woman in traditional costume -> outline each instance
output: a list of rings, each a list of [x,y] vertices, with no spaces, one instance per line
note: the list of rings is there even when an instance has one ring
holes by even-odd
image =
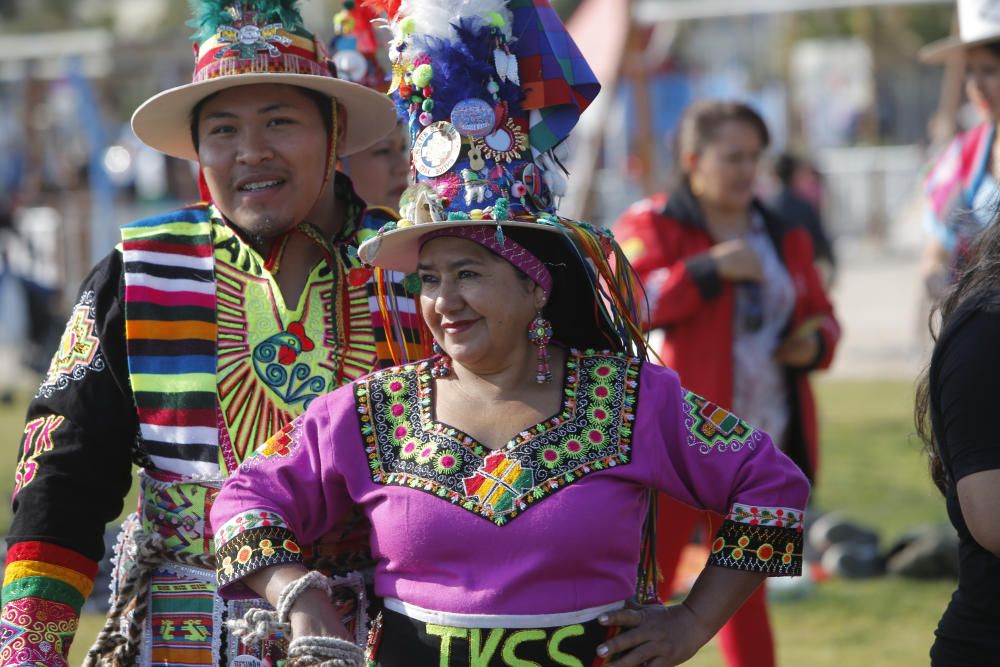
[[[369,376],[316,401],[304,415],[271,440],[227,482],[212,508],[222,594],[235,599],[256,590],[276,606],[273,622],[291,633],[290,655],[364,664],[359,647],[349,640],[329,597],[330,581],[307,571],[298,550],[355,502],[371,520],[375,592],[383,602],[367,645],[369,665],[674,665],[690,658],[769,575],[795,575],[801,570],[802,512],[809,492],[805,475],[765,435],[717,405],[683,389],[673,371],[645,362],[646,348],[638,324],[635,275],[609,232],[554,215],[550,184],[558,181],[550,151],[597,92],[597,83],[547,2],[469,3],[404,3],[392,19],[398,85],[394,94],[414,135],[412,158],[419,182],[404,200],[402,222],[388,225],[359,249],[362,260],[384,269],[419,273],[421,312],[437,343],[436,356]],[[683,603],[667,607],[655,601],[653,491],[726,516],[705,569]]]

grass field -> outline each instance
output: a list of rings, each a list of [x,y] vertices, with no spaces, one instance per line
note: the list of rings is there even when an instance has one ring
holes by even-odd
[[[918,443],[912,433],[912,384],[899,381],[820,381],[817,386],[823,433],[821,473],[814,499],[822,509],[840,511],[860,522],[878,529],[885,545],[916,524],[946,520],[942,501],[928,480]],[[951,582],[926,583],[888,578],[859,581],[825,580],[806,598],[772,604],[772,622],[776,631],[780,664],[837,667],[868,665],[895,667],[926,665],[933,629],[954,587]],[[0,433],[5,434],[10,450],[0,461],[0,493],[9,498],[17,438],[22,428],[23,404],[0,409]],[[69,664],[78,664],[104,619],[85,616]],[[697,667],[722,667],[723,663],[712,644],[687,664]],[[6,529],[10,517],[0,514],[0,529]]]

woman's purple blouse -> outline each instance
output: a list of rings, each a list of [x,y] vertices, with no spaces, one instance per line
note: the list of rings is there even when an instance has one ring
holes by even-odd
[[[616,354],[569,351],[560,414],[515,435],[505,447],[490,451],[459,430],[434,420],[434,390],[428,361],[380,371],[315,400],[306,412],[273,437],[226,482],[210,510],[219,563],[219,583],[223,596],[240,597],[249,594],[239,580],[262,568],[303,561],[300,545],[315,543],[357,504],[370,520],[376,595],[443,612],[487,614],[546,614],[580,610],[627,599],[634,595],[648,490],[659,491],[689,505],[727,516],[711,548],[710,565],[778,575],[796,575],[801,568],[803,510],[809,493],[808,481],[795,465],[774,447],[769,437],[713,403],[683,389],[673,371]]]

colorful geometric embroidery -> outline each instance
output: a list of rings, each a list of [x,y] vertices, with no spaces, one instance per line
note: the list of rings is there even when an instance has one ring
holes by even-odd
[[[222,602],[217,598],[212,572],[182,567],[153,571],[149,594],[150,603],[149,632],[144,649],[152,667],[218,665],[221,650],[217,637],[222,621]]]
[[[299,447],[302,433],[296,429],[302,418],[297,417],[275,433],[246,458],[239,469],[250,469],[269,459],[288,457]]]
[[[801,526],[794,528],[748,524],[725,520],[712,546],[708,564],[740,570],[758,572],[781,576],[797,576],[801,574],[803,535]]]
[[[193,482],[164,481],[151,471],[144,471],[140,476],[140,515],[142,531],[147,534],[158,534],[163,538],[163,547],[172,552],[196,555],[212,553],[213,541],[210,524],[207,519],[210,509],[222,483],[205,481]]]
[[[713,451],[738,451],[746,446],[753,450],[763,438],[762,434],[751,428],[746,422],[712,402],[689,391],[684,397],[685,423],[689,435],[687,443],[691,446],[698,446],[700,453],[707,454]]]
[[[52,435],[64,422],[65,417],[58,415],[49,415],[29,421],[25,426],[21,454],[15,472],[15,482],[12,497],[16,497],[18,493],[35,479],[38,469],[38,457],[53,449]]]
[[[63,667],[67,665],[67,656],[78,625],[78,613],[68,604],[32,597],[27,597],[5,602],[0,616],[0,665],[43,665],[49,667]]]
[[[303,562],[304,558],[300,547],[294,534],[286,528],[274,525],[246,530],[236,534],[227,542],[221,545],[217,551],[218,568],[217,575],[220,588],[241,579],[260,569],[277,565]]]
[[[95,291],[86,291],[81,295],[80,300],[74,308],[61,338],[59,346],[52,360],[46,376],[36,393],[36,397],[50,398],[55,392],[67,388],[71,381],[81,381],[90,372],[99,372],[105,369],[106,363],[100,349],[99,340],[95,332],[95,320],[93,309],[95,298]]]
[[[604,353],[571,351],[567,355],[563,408],[559,414],[518,434],[503,448],[492,452],[467,434],[431,419],[432,384],[427,361],[379,372],[355,384],[355,399],[374,483],[409,487],[435,495],[501,526],[546,497],[593,472],[629,463],[640,365],[636,359]]]
[[[801,530],[804,518],[804,511],[789,508],[756,506],[734,503],[726,519],[731,521],[755,525],[782,527]]]

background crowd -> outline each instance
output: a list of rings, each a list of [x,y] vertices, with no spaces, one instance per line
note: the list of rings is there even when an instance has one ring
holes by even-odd
[[[928,306],[941,295],[963,245],[934,225],[938,199],[924,197],[923,174],[955,133],[993,117],[996,55],[985,49],[970,78],[952,61],[930,66],[916,58],[917,47],[951,32],[954,3],[873,2],[850,9],[831,9],[820,1],[777,12],[749,1],[739,10],[691,1],[587,0],[554,2],[605,88],[568,145],[567,165],[573,175],[560,211],[613,229],[654,295],[663,293],[664,309],[653,308],[653,325],[689,328],[662,349],[665,360],[680,371],[688,387],[721,401],[743,402],[738,414],[768,426],[816,485],[814,515],[827,514],[810,528],[807,574],[800,584],[764,588],[721,639],[723,659],[709,650],[692,664],[763,665],[760,651],[774,652],[782,663],[818,650],[836,660],[846,655],[824,626],[856,617],[857,596],[894,597],[900,582],[921,608],[911,622],[915,653],[859,631],[850,643],[887,657],[880,664],[909,664],[924,657],[955,574],[952,532],[922,525],[947,522],[905,415],[916,375],[929,358]],[[11,44],[0,58],[0,357],[5,372],[0,387],[10,417],[2,424],[13,449],[28,398],[47,367],[82,276],[116,241],[120,223],[198,198],[196,176],[186,162],[158,154],[134,139],[126,121],[146,94],[189,80],[189,60],[175,46],[186,39],[184,2],[0,2],[0,40]],[[712,296],[712,276],[700,275],[699,293],[685,297],[658,271],[704,252],[715,252],[733,292],[739,322],[724,321],[702,308]],[[693,515],[677,543],[660,545],[670,564],[663,592],[682,589],[706,533]],[[756,386],[716,361],[724,350],[740,349],[745,360],[783,345],[782,358]],[[674,258],[655,254],[655,239],[642,235],[642,215],[664,218],[690,251]],[[339,2],[316,0],[302,2],[307,22],[332,29]],[[728,109],[700,124],[693,122],[702,99],[739,99],[748,106]],[[843,614],[804,630],[788,626],[805,616],[795,605],[816,606]],[[377,192],[358,194],[390,206],[406,172],[400,171]],[[885,466],[897,467],[900,493],[871,488]],[[407,152],[396,136],[373,155],[402,165]],[[779,255],[747,265],[745,244],[766,249],[774,239]],[[943,583],[858,580],[888,571]],[[788,298],[788,281],[810,281],[806,303]],[[786,405],[757,407],[753,399],[779,388]],[[769,639],[765,596],[786,601],[772,610],[775,643]],[[987,181],[979,201],[985,208],[997,183]],[[771,216],[803,225],[788,234]],[[708,341],[705,333],[722,329],[734,335]],[[99,583],[90,605],[100,608],[104,592]],[[720,244],[697,240],[699,228]],[[672,192],[667,210],[657,192]],[[891,454],[871,452],[889,441]],[[690,301],[690,313],[670,312]],[[814,402],[809,378],[819,386]]]

